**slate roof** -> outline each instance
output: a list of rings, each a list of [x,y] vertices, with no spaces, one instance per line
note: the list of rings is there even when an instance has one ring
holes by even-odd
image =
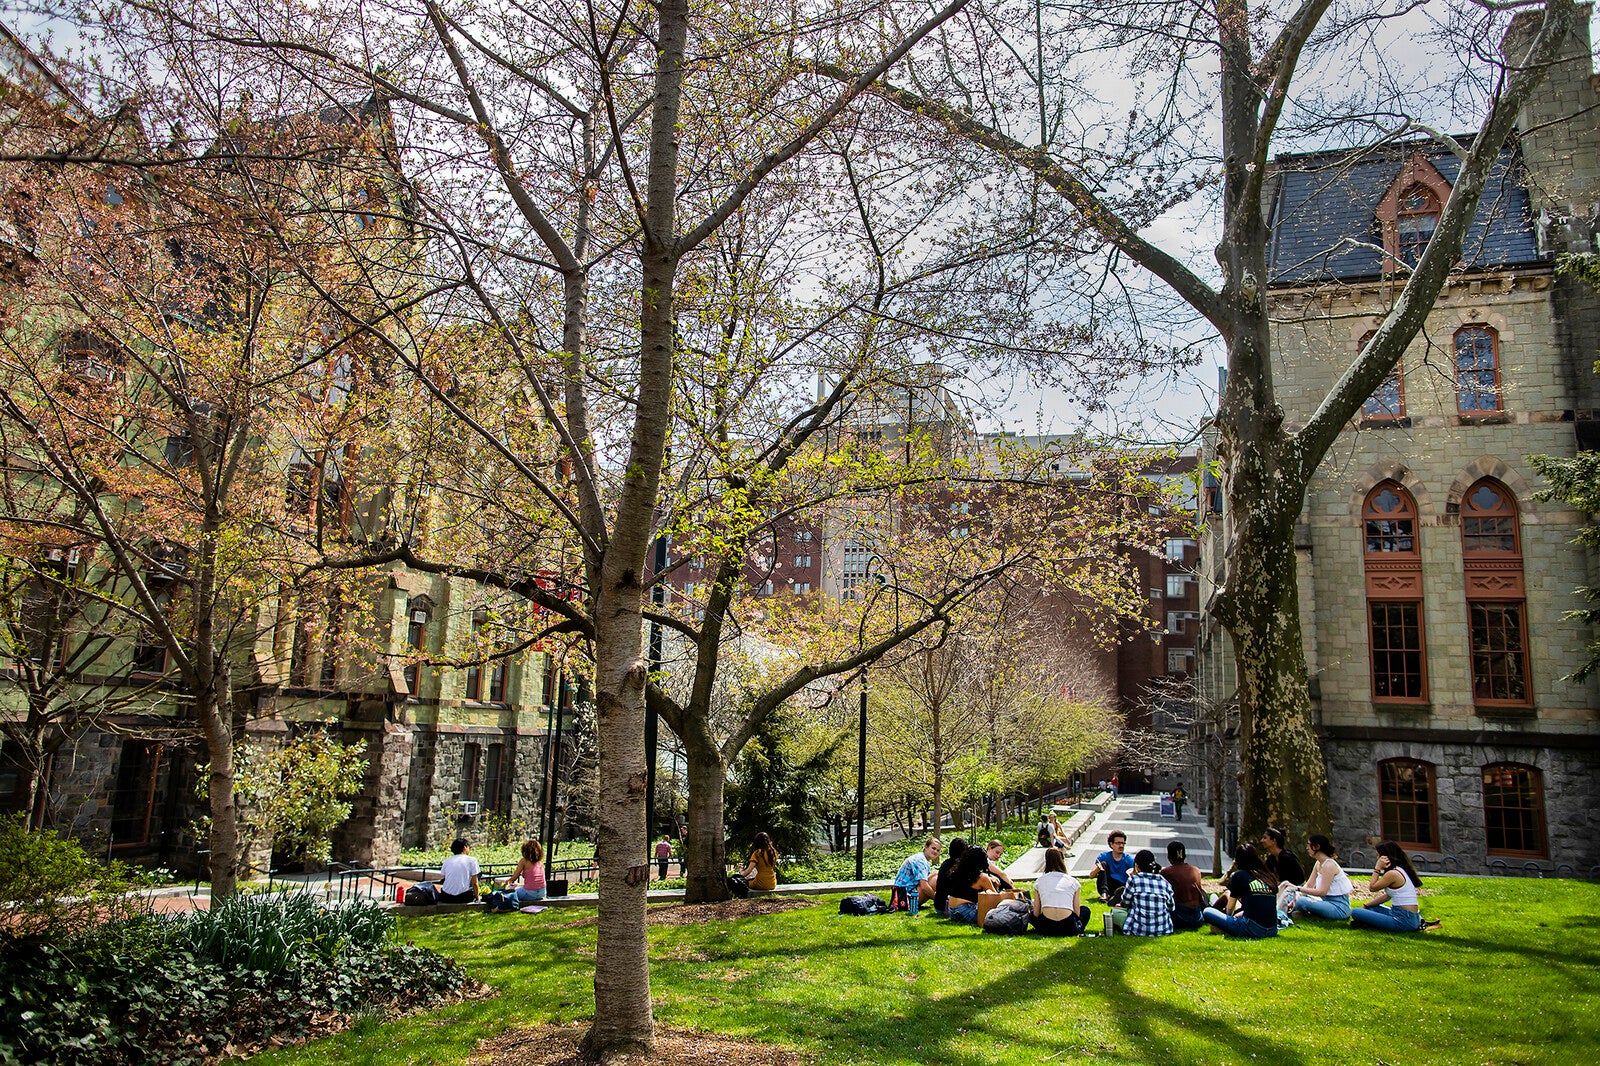
[[[1273,164],[1279,174],[1271,210],[1272,242],[1269,251],[1270,283],[1277,285],[1366,280],[1382,276],[1382,255],[1371,248],[1340,244],[1348,239],[1382,247],[1381,231],[1374,212],[1407,159],[1419,151],[1447,180],[1454,181],[1461,165],[1456,157],[1431,139],[1366,149],[1279,156]],[[1462,259],[1468,267],[1485,269],[1541,262],[1520,150],[1510,144],[1501,151],[1488,180],[1475,218],[1464,242]],[[1470,145],[1469,136],[1456,139]]]

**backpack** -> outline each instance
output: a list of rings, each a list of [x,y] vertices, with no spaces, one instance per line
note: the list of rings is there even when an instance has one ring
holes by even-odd
[[[847,896],[841,900],[839,911],[841,915],[863,916],[884,914],[891,913],[891,907],[878,896],[867,894]]]
[[[727,884],[732,895],[739,898],[748,898],[750,893],[747,879],[741,874],[728,875]]]
[[[435,882],[420,882],[407,887],[403,899],[404,904],[408,906],[424,906],[436,904],[438,900],[438,890]]]
[[[1003,900],[990,910],[985,917],[983,928],[985,932],[1012,935],[1022,934],[1027,931],[1029,918],[1031,914],[1031,905],[1021,900]]]

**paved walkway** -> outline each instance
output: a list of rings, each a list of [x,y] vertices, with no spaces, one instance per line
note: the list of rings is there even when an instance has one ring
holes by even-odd
[[[1187,861],[1209,872],[1212,862],[1212,842],[1210,830],[1191,804],[1186,806],[1184,822],[1178,823],[1174,817],[1161,817],[1159,796],[1125,796],[1113,802],[1080,839],[1068,861],[1069,873],[1081,880],[1087,877],[1094,865],[1096,856],[1106,849],[1106,837],[1111,831],[1119,829],[1128,834],[1127,851],[1130,855],[1146,847],[1155,852],[1159,865],[1166,865],[1166,846],[1172,839],[1182,840],[1187,850]]]

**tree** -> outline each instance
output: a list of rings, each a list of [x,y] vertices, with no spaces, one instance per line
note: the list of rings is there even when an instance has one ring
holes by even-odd
[[[726,806],[726,836],[733,846],[747,848],[757,832],[766,832],[781,855],[808,856],[815,848],[815,835],[823,815],[818,785],[827,765],[846,738],[842,733],[835,734],[832,744],[799,758],[781,716],[769,715],[764,719],[733,765]]]
[[[873,94],[917,120],[987,148],[998,160],[1032,174],[1098,232],[1114,256],[1141,266],[1213,329],[1226,348],[1228,376],[1214,421],[1225,504],[1226,570],[1210,609],[1230,634],[1238,666],[1244,829],[1251,833],[1271,822],[1297,832],[1328,825],[1326,774],[1312,724],[1298,603],[1294,531],[1309,480],[1341,431],[1401,358],[1461,255],[1465,234],[1519,109],[1567,40],[1575,6],[1566,0],[1519,5],[1501,58],[1484,46],[1506,5],[1464,2],[1451,12],[1486,83],[1482,123],[1469,142],[1461,142],[1412,117],[1403,92],[1348,111],[1308,105],[1303,122],[1321,140],[1419,133],[1435,137],[1460,159],[1460,170],[1431,237],[1416,263],[1394,277],[1390,310],[1304,426],[1289,426],[1274,388],[1272,338],[1265,297],[1270,229],[1263,203],[1276,139],[1296,106],[1296,74],[1388,14],[1375,4],[1336,10],[1328,0],[1306,0],[1282,10],[1223,0],[1202,12],[1182,3],[1026,6],[1038,14],[977,24],[945,72],[921,70],[913,83],[881,79]],[[1083,122],[1078,63],[1100,61],[1105,48],[1129,57],[1133,85],[1151,72],[1163,79],[1145,117],[1136,108],[1122,132]],[[1163,211],[1214,180],[1220,184],[1220,233],[1214,250],[1219,281],[1141,234]],[[1204,77],[1194,65],[1202,51],[1217,62],[1218,79],[1191,110],[1189,89]],[[1212,136],[1215,146],[1194,146],[1196,160],[1217,159],[1220,170],[1185,169],[1186,131]],[[1072,133],[1085,129],[1120,138],[1114,153]],[[984,93],[971,88],[980,81],[955,60],[982,61]],[[821,63],[817,66],[848,82],[855,70]],[[1172,174],[1168,181],[1149,181],[1151,169]],[[1368,84],[1381,93],[1389,80],[1377,77]]]
[[[298,736],[284,746],[262,750],[242,745],[235,751],[235,795],[243,810],[242,819],[251,842],[258,836],[267,838],[275,852],[282,852],[292,860],[317,865],[327,863],[333,830],[351,815],[350,799],[362,790],[366,743],[341,744],[320,729]]]
[[[1537,471],[1547,479],[1550,487],[1537,493],[1536,499],[1562,501],[1591,517],[1591,522],[1580,530],[1574,541],[1592,552],[1600,549],[1600,526],[1594,523],[1593,516],[1600,515],[1600,452],[1580,451],[1570,458],[1539,455],[1529,456],[1529,460]],[[1592,254],[1564,256],[1559,265],[1561,269],[1600,291],[1600,256]],[[1566,617],[1593,626],[1600,625],[1600,587],[1582,585],[1575,592],[1593,606],[1567,612]],[[1565,680],[1576,682],[1584,680],[1600,669],[1600,638],[1590,643],[1588,659]],[[1595,370],[1600,373],[1600,362],[1596,362]]]

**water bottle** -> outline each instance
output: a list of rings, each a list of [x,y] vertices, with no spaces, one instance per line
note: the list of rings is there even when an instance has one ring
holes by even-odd
[[[909,889],[907,894],[909,914],[912,916],[917,916],[919,910],[920,894],[918,889]]]
[[[1115,917],[1113,912],[1108,911],[1103,916],[1103,931],[1102,935],[1109,937],[1114,936],[1116,932],[1115,925]]]

